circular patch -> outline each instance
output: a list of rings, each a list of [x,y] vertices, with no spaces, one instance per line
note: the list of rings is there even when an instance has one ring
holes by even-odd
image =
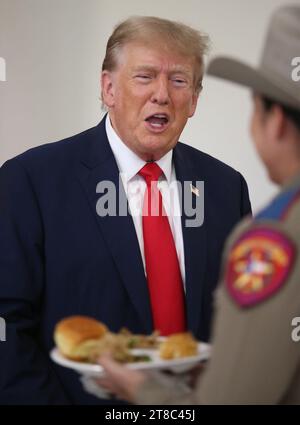
[[[292,242],[283,234],[275,229],[265,228],[256,228],[250,230],[242,235],[234,245],[229,255],[228,264],[225,276],[226,285],[228,291],[234,300],[242,307],[247,307],[258,303],[268,298],[280,289],[284,284],[292,267],[295,255],[295,248]]]

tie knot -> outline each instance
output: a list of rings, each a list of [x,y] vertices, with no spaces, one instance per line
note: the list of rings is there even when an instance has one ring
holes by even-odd
[[[139,175],[141,175],[145,180],[148,186],[149,185],[150,185],[152,181],[158,181],[159,177],[162,175],[162,171],[160,167],[154,162],[150,162],[152,163],[148,163],[139,171]]]

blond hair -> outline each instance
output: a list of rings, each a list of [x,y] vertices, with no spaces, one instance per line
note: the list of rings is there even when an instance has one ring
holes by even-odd
[[[106,54],[102,66],[102,70],[112,71],[116,69],[122,47],[129,42],[136,41],[151,45],[155,41],[159,41],[160,47],[164,46],[177,52],[187,57],[194,57],[195,61],[194,84],[195,89],[198,93],[202,87],[202,81],[204,70],[204,55],[208,52],[209,46],[209,37],[206,35],[182,23],[176,22],[161,18],[145,16],[133,16],[122,22],[116,26],[108,41],[106,49]]]

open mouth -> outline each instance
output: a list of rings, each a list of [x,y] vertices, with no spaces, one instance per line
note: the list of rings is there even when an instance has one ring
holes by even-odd
[[[147,122],[149,127],[154,130],[164,130],[168,124],[169,122],[169,117],[167,114],[161,113],[163,114],[154,114],[147,117],[145,121]]]

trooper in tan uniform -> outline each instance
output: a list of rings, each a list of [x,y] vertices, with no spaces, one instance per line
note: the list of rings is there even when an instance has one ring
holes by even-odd
[[[300,343],[292,339],[294,318],[300,316],[300,83],[300,74],[295,67],[300,53],[300,6],[286,6],[276,11],[271,21],[260,66],[257,70],[231,59],[221,58],[215,59],[209,66],[208,73],[250,87],[254,92],[253,101],[254,105],[251,126],[251,133],[259,154],[265,165],[272,180],[281,186],[281,191],[271,203],[252,220],[245,220],[232,234],[225,249],[221,285],[216,295],[216,313],[214,325],[212,357],[205,371],[200,374],[194,390],[186,391],[174,381],[168,379],[164,384],[162,376],[151,376],[129,370],[106,357],[100,359],[108,375],[99,382],[105,388],[132,402],[140,404],[285,404],[300,403]]]

